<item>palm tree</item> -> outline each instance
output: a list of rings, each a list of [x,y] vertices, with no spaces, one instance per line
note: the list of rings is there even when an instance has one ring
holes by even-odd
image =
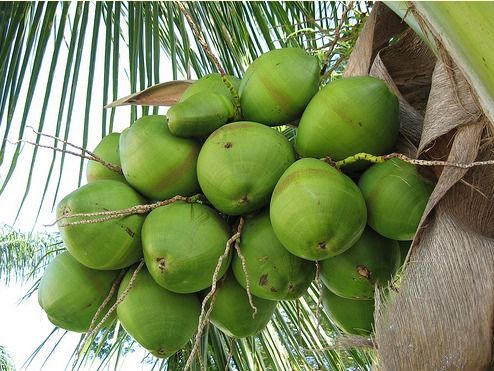
[[[61,3],[1,3],[0,8],[0,28],[5,39],[0,48],[0,119],[3,139],[23,139],[28,133],[28,123],[37,122],[35,130],[74,141],[83,147],[88,147],[117,126],[122,108],[99,109],[104,105],[124,95],[143,90],[162,81],[161,60],[170,60],[172,79],[197,78],[217,69],[191,28],[194,23],[227,73],[240,76],[251,61],[267,50],[287,46],[299,46],[320,57],[324,65],[322,83],[338,78],[343,71],[369,9],[358,2],[349,12],[343,3],[325,2],[219,2],[184,3],[184,10],[176,3]],[[447,74],[454,88],[434,85],[432,91],[454,91],[457,103],[466,108],[465,91],[472,91],[477,103],[467,107],[470,117],[486,119],[486,133],[492,133],[494,98],[490,66],[494,65],[494,55],[490,47],[493,35],[490,18],[494,13],[488,4],[472,6],[424,3],[408,4],[388,2],[389,7],[399,14],[432,50],[439,61],[451,72],[457,66],[467,83],[458,90],[459,78],[456,72]],[[313,312],[317,302],[317,288],[312,287],[302,301],[280,305],[271,326],[257,338],[235,342],[232,350],[228,339],[211,326],[202,344],[204,354],[210,355],[210,364],[222,369],[227,362],[238,369],[248,369],[255,363],[259,368],[296,369],[323,367],[338,369],[353,367],[369,368],[370,361],[365,352],[339,353],[323,349]],[[391,359],[397,335],[406,343],[406,335],[425,328],[418,322],[411,329],[406,327],[409,318],[427,319],[429,336],[421,339],[421,350],[431,352],[417,362],[432,360],[449,341],[431,343],[433,337],[450,339],[451,334],[445,326],[440,333],[435,326],[447,302],[450,314],[459,309],[462,315],[444,323],[448,326],[456,323],[473,325],[457,326],[465,332],[479,322],[467,305],[454,305],[463,302],[458,290],[444,290],[436,283],[451,273],[443,270],[449,264],[438,264],[436,271],[430,271],[430,266],[419,265],[407,295],[398,295],[397,303],[408,310],[391,312],[399,325],[393,333],[386,321],[378,321],[376,331],[381,356],[387,361]],[[28,172],[17,207],[17,218],[27,205],[39,215],[42,209],[52,207],[60,197],[60,191],[69,158],[54,151],[47,164],[40,166],[40,151],[36,148],[31,152],[26,166],[18,166],[26,152],[22,144],[3,141],[0,148],[0,164],[2,172],[0,195],[5,192],[15,175],[27,168]],[[438,241],[474,240],[485,250],[493,241],[485,238],[487,227],[480,222],[481,237],[456,225],[420,251],[432,251]],[[475,254],[441,250],[445,263],[466,261],[460,268],[486,265],[483,277],[492,275],[491,255],[486,251],[479,259]],[[378,31],[386,30],[378,21],[374,35],[369,25],[367,32],[376,37],[369,53],[374,58],[378,51],[372,48],[399,44],[401,39],[394,33],[382,41]],[[482,141],[479,133],[477,148],[471,136],[468,141],[469,163],[480,153],[491,162],[489,141]],[[413,300],[415,284],[423,280],[431,289],[426,296],[435,310],[429,310]],[[459,281],[464,298],[474,291],[483,299],[488,279],[479,284],[474,273],[467,271],[466,275],[476,284],[471,287]],[[430,205],[435,206],[452,186],[461,179],[464,173],[446,179]],[[157,108],[132,106],[124,120],[130,123],[139,116],[158,112]],[[181,367],[190,348],[169,359],[168,368]],[[102,65],[103,87],[99,95],[95,94],[95,71]],[[329,339],[337,333],[329,320],[323,315],[321,325]],[[488,201],[476,201],[477,209],[490,210],[490,193],[481,190]],[[126,338],[126,333],[117,331],[115,354]],[[42,179],[39,196],[32,197],[34,179]],[[472,360],[478,349],[493,349],[471,341]],[[420,112],[427,104],[428,89],[424,99],[414,107]],[[459,132],[465,129],[452,125],[449,129],[439,128],[444,137],[453,128]],[[38,114],[33,121],[33,108],[36,101],[41,102]],[[55,139],[49,145],[66,149],[66,145]],[[102,119],[96,124],[91,120],[95,109]],[[466,342],[458,353],[468,358]],[[492,213],[485,212],[480,220],[492,220]],[[81,161],[77,183],[81,185],[83,165]],[[466,192],[460,192],[455,197],[468,199]],[[481,339],[474,331],[467,339]],[[38,133],[33,140],[39,144],[42,138]],[[83,109],[80,116],[74,113],[80,105]],[[397,351],[398,358],[405,359],[404,354]],[[429,264],[432,256],[424,255]],[[432,69],[424,75],[431,78]],[[472,221],[476,216],[463,216]],[[356,64],[349,63],[350,71]]]

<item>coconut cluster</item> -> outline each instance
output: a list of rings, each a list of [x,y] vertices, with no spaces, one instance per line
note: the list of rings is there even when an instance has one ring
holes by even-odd
[[[344,332],[366,334],[372,331],[374,286],[385,286],[402,261],[398,239],[406,248],[413,237],[432,188],[420,175],[414,166],[397,159],[370,166],[362,162],[351,166],[351,177],[322,159],[340,160],[360,152],[381,156],[393,150],[399,130],[399,105],[396,97],[381,80],[369,76],[339,79],[319,89],[319,60],[296,47],[266,52],[251,64],[242,78],[210,74],[191,85],[176,105],[170,108],[166,116],[153,115],[140,118],[120,134],[113,133],[104,138],[94,152],[107,162],[121,166],[122,174],[118,174],[97,163],[88,163],[87,184],[66,196],[57,207],[58,225],[67,251],[56,257],[46,270],[39,286],[39,303],[56,326],[85,333],[106,312],[96,313],[120,275],[124,274],[117,295],[126,295],[117,305],[116,316],[128,333],[156,357],[167,357],[183,347],[192,337],[198,326],[202,300],[214,282],[216,288],[210,322],[229,336],[242,337],[254,335],[265,328],[280,300],[295,300],[304,294],[315,277],[316,262],[320,262],[321,276],[326,292],[323,303],[328,313]],[[224,255],[226,247],[239,224],[240,217],[244,221],[237,253]],[[286,124],[298,127],[294,145],[281,133]],[[178,196],[184,197],[151,210],[147,205]],[[145,266],[136,273],[136,265],[144,260]],[[118,214],[121,209],[132,213]],[[252,304],[257,308],[253,317]]]

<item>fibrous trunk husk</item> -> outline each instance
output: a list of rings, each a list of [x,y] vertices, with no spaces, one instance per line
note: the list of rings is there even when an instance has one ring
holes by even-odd
[[[418,232],[414,240],[408,263],[398,292],[388,301],[376,300],[375,327],[375,340],[379,369],[384,370],[483,370],[491,368],[493,356],[494,295],[494,166],[483,166],[468,170],[451,167],[434,168],[437,184],[427,206]],[[494,159],[493,123],[488,120],[477,101],[474,88],[470,85],[456,66],[455,62],[436,40],[439,50],[437,59],[422,41],[409,30],[404,31],[397,26],[397,17],[378,2],[364,28],[350,59],[346,76],[371,74],[384,80],[399,97],[400,103],[402,141],[400,148],[421,158],[463,163]],[[383,42],[383,36],[388,41],[394,38],[389,45]]]

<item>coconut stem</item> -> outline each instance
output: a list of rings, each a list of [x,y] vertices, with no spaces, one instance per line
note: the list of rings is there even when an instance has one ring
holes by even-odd
[[[337,44],[340,39],[340,33],[341,29],[346,21],[349,12],[353,7],[353,1],[348,3],[345,10],[342,14],[339,22],[334,31],[334,38],[332,43],[330,47],[326,53],[323,61],[323,65],[321,71],[322,79],[321,77],[321,82],[328,78],[329,74],[325,72],[329,64],[329,62],[332,56]],[[328,71],[332,73],[332,70]]]
[[[126,298],[129,292],[135,284],[135,281],[139,272],[144,266],[144,260],[141,260],[139,264],[133,273],[126,288],[125,289],[108,311],[94,328],[88,330],[85,337],[82,341],[80,346],[76,353],[76,360],[75,358],[74,366],[77,364],[79,355],[81,351],[89,340],[100,330],[103,325],[108,319],[112,313],[116,310],[117,306]]]
[[[235,342],[235,338],[231,337],[229,340],[229,353],[227,361],[225,365],[225,369],[223,370],[225,371],[229,370],[230,366],[230,363],[233,357],[234,351]]]
[[[115,279],[107,296],[102,303],[98,308],[95,314],[92,319],[89,327],[88,332],[92,332],[95,327],[97,324],[97,320],[106,306],[107,306],[114,294],[118,287],[126,272],[126,270],[121,270],[119,276]]]
[[[215,65],[222,76],[224,76],[225,72],[218,59],[211,50],[208,45],[204,38],[202,37],[196,24],[187,10],[181,1],[175,1],[178,7],[181,12],[185,17],[190,25],[191,29],[198,41],[200,43],[207,55]]]
[[[187,370],[192,367],[192,363],[198,351],[200,344],[200,339],[205,327],[207,324],[215,302],[217,290],[217,284],[218,276],[224,260],[227,259],[230,253],[232,244],[240,238],[245,220],[241,217],[235,234],[227,240],[224,252],[219,258],[212,277],[212,285],[210,290],[202,302],[197,331],[194,340],[194,344],[185,366],[183,370]],[[206,310],[209,301],[210,301],[209,306]]]
[[[124,209],[87,213],[79,213],[63,215],[54,222],[44,226],[52,226],[65,219],[78,218],[87,218],[80,220],[66,223],[59,225],[60,228],[69,226],[85,224],[92,224],[109,221],[115,219],[135,214],[145,214],[159,207],[165,206],[178,201],[183,201],[189,203],[201,203],[205,201],[203,194],[198,194],[188,197],[178,195],[166,200],[156,202],[152,204],[138,205]],[[90,219],[94,217],[100,217],[95,219]]]
[[[239,120],[241,117],[241,110],[240,99],[238,93],[233,85],[227,78],[225,75],[222,75],[222,80],[225,85],[228,89],[233,98],[232,102],[234,107],[234,121]]]
[[[464,169],[468,169],[477,166],[494,165],[494,160],[480,161],[468,163],[467,164],[455,163],[445,161],[412,159],[400,153],[393,153],[386,155],[381,156],[377,156],[365,153],[358,153],[336,162],[336,167],[340,168],[345,166],[356,162],[362,160],[367,161],[373,163],[382,163],[390,159],[394,158],[398,158],[408,163],[416,165],[429,166],[443,166],[456,167]],[[322,160],[327,161],[327,157]]]
[[[19,140],[15,142],[8,141],[10,143],[16,145],[16,144],[23,143],[29,144],[37,147],[51,149],[56,151],[73,155],[81,158],[86,159],[97,162],[104,166],[110,170],[120,175],[123,175],[122,168],[118,165],[110,163],[104,160],[92,152],[84,148],[71,143],[61,138],[51,135],[43,133],[36,131],[32,126],[26,126],[29,128],[36,134],[40,136],[50,138],[63,143],[68,146],[76,149],[81,151],[81,153],[76,152],[65,149],[66,148],[61,149],[56,147],[33,142],[26,140]]]
[[[199,370],[206,370],[206,369],[203,362],[203,357],[201,349],[201,347],[198,347],[197,354],[198,359],[199,363]]]
[[[383,163],[385,160],[383,156],[377,156],[365,153],[358,153],[356,154],[348,157],[342,160],[336,162],[336,167],[338,168],[343,167],[362,160],[367,161],[373,163]]]
[[[257,314],[257,307],[254,305],[252,296],[250,288],[250,281],[248,272],[246,264],[246,260],[240,249],[240,242],[238,238],[235,243],[235,248],[236,252],[240,259],[244,275],[245,275],[246,283],[246,289],[248,297],[249,303],[253,311],[252,316],[253,320],[254,319],[256,314]]]
[[[218,70],[221,75],[223,82],[229,90],[233,98],[234,111],[234,120],[238,120],[241,115],[240,101],[238,93],[230,81],[226,78],[226,74],[218,58],[216,57],[207,43],[200,33],[199,29],[182,2],[176,0],[175,4],[176,3],[179,9],[186,18],[191,28],[193,33],[207,55],[214,64]]]

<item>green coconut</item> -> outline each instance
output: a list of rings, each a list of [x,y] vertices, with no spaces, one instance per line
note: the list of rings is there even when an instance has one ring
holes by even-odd
[[[38,289],[38,303],[46,313],[50,322],[59,327],[69,331],[82,332],[87,332],[97,311],[108,295],[112,286],[118,275],[119,271],[104,271],[91,269],[77,262],[67,251],[55,257],[46,268],[40,281]],[[115,301],[116,295],[96,319],[97,323],[101,320]],[[116,315],[111,315],[105,324],[112,322]]]
[[[233,120],[235,112],[232,100],[224,95],[204,91],[193,95],[187,99],[171,107],[167,113],[169,130],[173,135],[183,137],[206,137],[218,128]]]
[[[168,199],[176,195],[189,196],[199,192],[196,173],[196,164],[200,146],[197,142],[191,139],[176,137],[170,133],[165,116],[155,115],[140,117],[132,126],[123,131],[120,138],[120,158],[124,175],[128,183],[148,198],[159,200]]]
[[[155,357],[166,358],[183,348],[192,337],[198,325],[201,306],[198,297],[193,294],[179,294],[171,292],[158,285],[144,267],[138,273],[133,285],[125,298],[117,307],[117,315],[124,328],[139,344],[152,353]],[[134,272],[133,268],[124,277],[119,289],[119,298],[128,286]]]
[[[254,306],[258,309],[254,318],[252,318],[253,310],[249,303],[247,292],[235,279],[232,273],[228,272],[226,277],[219,282],[217,289],[216,297],[210,317],[211,323],[227,335],[236,338],[242,338],[255,335],[264,329],[271,318],[277,305],[277,301],[262,299],[255,296],[252,297]]]
[[[382,80],[368,76],[345,78],[331,82],[315,95],[304,112],[300,121],[296,141],[296,151],[303,157],[309,157],[322,158],[328,156],[335,160],[341,160],[357,153],[362,152],[378,155],[389,153],[394,147],[399,129],[399,103],[397,97],[393,94]]]
[[[212,285],[212,277],[219,258],[224,252],[226,243],[230,236],[230,229],[227,223],[212,209],[205,205],[177,202],[166,206],[155,209],[147,216],[142,229],[142,241],[145,261],[151,275],[158,284],[171,291],[179,293],[188,293],[197,292]],[[225,260],[221,268],[218,278],[222,276],[228,268],[229,260]]]
[[[119,181],[111,180],[98,180],[83,186],[66,196],[57,206],[57,216],[59,229],[66,248],[80,263],[94,269],[108,270],[117,269],[130,266],[142,257],[141,238],[141,228],[144,221],[144,215],[132,215],[112,220],[87,224],[64,226],[64,224],[98,218],[82,217],[60,219],[65,215],[120,210],[138,205],[145,204],[145,200],[134,190],[129,186]]]
[[[211,93],[220,94],[232,100],[234,99],[229,89],[224,82],[220,74],[218,73],[212,73],[203,77],[188,87],[181,97],[180,101],[182,102],[186,100],[195,94],[204,92]],[[226,78],[237,92],[239,91],[240,83],[240,79],[234,76],[230,75],[225,75]]]
[[[366,225],[366,209],[365,202],[358,188],[352,180],[338,170],[320,160],[307,158],[299,160],[289,167],[279,180],[273,192],[270,207],[270,218],[273,229],[277,237],[286,249],[296,256],[309,260],[323,260],[341,253],[350,248],[360,237]]]
[[[396,272],[399,267],[401,254],[397,241],[388,239],[373,231],[371,228],[367,227],[358,241],[352,247],[341,254],[322,261],[321,263],[321,278],[323,282],[331,291],[339,296],[350,299],[362,299],[366,300],[374,298],[375,285],[382,287],[386,286],[388,282]]]
[[[367,204],[368,214],[368,224],[378,233],[388,238],[398,240],[412,240],[434,186],[420,175],[415,166],[393,157],[393,159],[374,165],[365,171],[359,181],[359,186]]]
[[[356,300],[339,297],[323,286],[323,307],[327,314],[342,331],[349,334],[367,336],[373,332],[374,318],[374,300]]]
[[[111,133],[103,138],[96,147],[93,152],[96,155],[105,161],[111,164],[120,166],[119,143],[120,133]],[[121,174],[119,174],[112,170],[95,161],[89,161],[86,170],[87,183],[97,180],[102,180],[104,179],[121,181],[126,183],[125,177]]]
[[[288,252],[279,241],[273,231],[269,218],[269,210],[261,214],[247,220],[243,228],[240,247],[242,254],[245,258],[245,265],[249,278],[251,294],[261,298],[271,300],[295,300],[305,293],[315,275],[315,263],[299,258]],[[241,260],[236,254],[232,261],[232,269],[235,277],[242,287],[246,288],[247,283]]]
[[[269,202],[270,196],[279,178],[295,159],[293,148],[287,139],[276,130],[257,123],[244,121],[231,123],[221,127],[208,137],[201,149],[197,163],[197,174],[202,191],[215,208],[228,215],[238,215],[251,212],[262,207]]]
[[[272,126],[283,125],[299,119],[307,105],[318,90],[320,67],[318,59],[308,54],[302,48],[283,48],[264,53],[251,64],[242,78],[239,92],[242,114],[245,120],[253,121]]]

